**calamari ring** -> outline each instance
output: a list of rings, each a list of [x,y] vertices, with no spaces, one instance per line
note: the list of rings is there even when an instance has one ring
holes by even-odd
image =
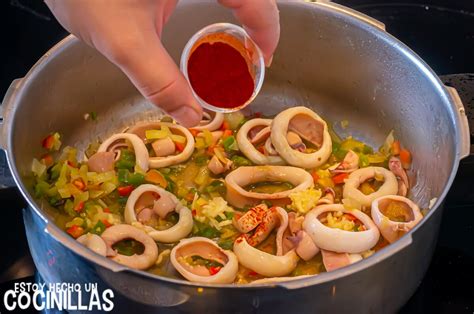
[[[325,163],[330,156],[332,151],[332,142],[326,122],[317,114],[313,111],[305,107],[302,106],[298,107],[294,107],[283,111],[274,118],[271,127],[271,140],[276,150],[279,154],[287,163],[291,165],[309,169],[318,167]],[[323,136],[322,145],[315,153],[304,153],[292,148],[288,142],[287,137],[290,122],[292,118],[299,114],[306,115],[323,124]]]
[[[173,266],[181,275],[191,282],[210,283],[232,283],[237,275],[238,267],[238,261],[236,256],[231,250],[224,250],[218,246],[215,242],[207,238],[201,237],[194,237],[187,239],[183,239],[171,250],[170,259]],[[186,263],[185,259],[192,256],[199,256],[205,259],[217,261],[224,266],[216,273],[212,275],[205,266],[198,265],[192,266]]]
[[[136,254],[128,256],[117,253],[109,258],[120,264],[133,268],[143,270],[148,268],[155,264],[158,257],[158,247],[152,238],[143,231],[135,227],[124,224],[118,224],[120,225],[115,225],[108,228],[103,232],[101,236],[109,249],[113,250],[112,245],[125,239],[133,239],[143,244],[145,249],[143,253],[138,255]]]
[[[206,120],[202,119],[198,126],[192,127],[191,129],[195,130],[202,131],[206,129],[210,131],[214,131],[220,128],[222,124],[224,121],[224,114],[222,113],[216,112],[213,118],[208,112],[204,111],[203,113],[203,117],[207,118]]]
[[[289,251],[284,255],[278,256],[267,253],[250,246],[244,236],[239,236],[234,243],[233,250],[241,264],[246,267],[258,273],[267,277],[278,277],[287,275],[293,271],[297,265],[299,258],[294,249]]]
[[[256,149],[249,139],[248,134],[250,130],[258,126],[270,126],[272,119],[264,119],[258,118],[247,121],[244,125],[242,125],[237,134],[236,139],[239,147],[242,153],[250,160],[254,163],[258,165],[284,165],[285,161],[279,156],[266,156]]]
[[[112,144],[118,140],[128,140],[132,145],[135,153],[136,165],[140,167],[141,170],[146,171],[149,169],[148,151],[145,145],[142,141],[138,136],[134,134],[122,133],[118,133],[113,135],[104,141],[99,147],[97,152],[106,152]]]
[[[393,243],[411,229],[422,220],[423,216],[420,211],[419,207],[412,201],[406,197],[394,195],[389,195],[387,196],[379,197],[372,202],[371,214],[375,224],[377,225],[382,235],[389,243]],[[381,208],[387,205],[390,200],[401,202],[407,205],[411,210],[410,220],[406,222],[401,222],[393,221],[382,213]]]
[[[89,233],[83,235],[76,239],[76,241],[77,241],[96,253],[103,256],[106,256],[107,252],[107,247],[105,241],[99,236],[95,234]]]
[[[169,156],[165,157],[149,157],[147,150],[147,154],[149,161],[149,168],[161,168],[166,167],[180,163],[185,161],[190,158],[194,151],[194,147],[195,143],[194,138],[190,131],[182,126],[176,124],[164,122],[144,122],[136,125],[127,130],[127,133],[137,134],[142,140],[146,142],[145,131],[147,130],[160,129],[162,125],[167,127],[171,130],[175,130],[185,136],[186,140],[186,144],[182,152],[176,155]]]
[[[374,223],[369,216],[358,210],[346,210],[342,204],[331,204],[329,205],[322,205],[315,208],[306,215],[303,224],[303,228],[310,236],[318,247],[322,249],[339,253],[359,253],[370,249],[375,246],[379,239],[380,235],[379,231]],[[318,218],[322,213],[338,211],[352,215],[363,223],[367,230],[363,231],[353,232],[325,226]]]
[[[396,195],[398,191],[398,183],[394,174],[390,171],[381,167],[367,167],[352,172],[346,180],[343,190],[343,197],[346,199],[351,199],[364,206],[370,206],[373,201],[377,198],[388,195]],[[374,178],[378,174],[384,176],[384,183],[376,192],[366,195],[357,189],[366,179]]]
[[[246,205],[253,205],[260,204],[262,200],[271,200],[273,205],[277,206],[289,203],[289,196],[291,193],[307,189],[314,185],[312,176],[306,171],[300,168],[288,166],[244,166],[236,169],[228,174],[225,179],[227,190],[227,201],[231,204],[238,207],[242,207]],[[289,182],[295,186],[293,189],[276,193],[260,193],[247,191],[242,187],[250,184],[265,181],[284,181]]]
[[[192,231],[193,223],[192,212],[187,207],[183,206],[173,194],[155,185],[149,184],[143,184],[133,190],[128,199],[125,207],[124,216],[126,223],[131,224],[140,224],[137,219],[135,211],[135,205],[141,195],[146,192],[152,192],[157,193],[160,195],[166,195],[172,199],[176,205],[175,210],[179,215],[179,220],[175,225],[168,229],[159,231],[150,226],[143,225],[143,229],[156,241],[164,243],[173,243],[178,241],[187,236]]]

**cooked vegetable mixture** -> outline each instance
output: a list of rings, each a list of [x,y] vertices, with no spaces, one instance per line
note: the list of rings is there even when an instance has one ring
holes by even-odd
[[[62,147],[60,133],[51,133],[40,143],[46,152],[32,162],[35,197],[47,202],[54,210],[56,221],[70,236],[97,253],[132,268],[146,270],[155,274],[180,278],[195,282],[242,284],[294,279],[344,267],[368,257],[381,248],[395,241],[415,226],[423,218],[418,206],[406,197],[410,188],[407,172],[411,165],[411,154],[390,134],[378,151],[354,138],[340,139],[315,112],[305,107],[292,107],[270,119],[257,114],[246,116],[239,112],[228,114],[206,113],[199,126],[189,129],[176,124],[168,117],[131,126],[125,133],[117,133],[101,142],[94,138],[84,153],[71,146]]]

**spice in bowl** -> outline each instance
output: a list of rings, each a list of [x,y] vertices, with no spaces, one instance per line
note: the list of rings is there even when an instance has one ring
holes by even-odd
[[[263,57],[259,49],[242,28],[231,24],[220,23],[208,26],[192,37],[185,48],[181,60],[181,69],[188,80],[196,97],[202,106],[210,110],[222,112],[231,112],[241,109],[246,106],[255,98],[263,83],[264,69]]]

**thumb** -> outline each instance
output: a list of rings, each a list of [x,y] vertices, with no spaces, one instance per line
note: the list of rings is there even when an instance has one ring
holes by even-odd
[[[195,126],[199,123],[202,117],[202,109],[193,96],[191,89],[187,81],[179,70],[177,66],[162,45],[157,35],[151,40],[147,40],[143,45],[131,47],[121,47],[120,53],[112,53],[109,57],[115,64],[119,66],[143,95],[153,103],[170,115],[181,124],[187,127]]]

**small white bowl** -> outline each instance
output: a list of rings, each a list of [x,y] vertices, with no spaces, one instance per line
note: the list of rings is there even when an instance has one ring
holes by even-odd
[[[181,56],[180,65],[180,69],[190,84],[192,90],[195,97],[201,105],[203,107],[211,111],[224,113],[233,112],[243,109],[253,101],[258,94],[263,84],[265,72],[265,65],[263,55],[260,49],[243,28],[229,23],[216,23],[205,27],[192,36],[185,46]],[[229,34],[241,42],[248,52],[252,59],[245,58],[253,71],[254,86],[254,90],[250,98],[243,105],[233,108],[224,108],[213,106],[202,99],[193,89],[188,76],[188,60],[191,52],[197,43],[203,38],[213,34],[218,34],[220,33]]]

